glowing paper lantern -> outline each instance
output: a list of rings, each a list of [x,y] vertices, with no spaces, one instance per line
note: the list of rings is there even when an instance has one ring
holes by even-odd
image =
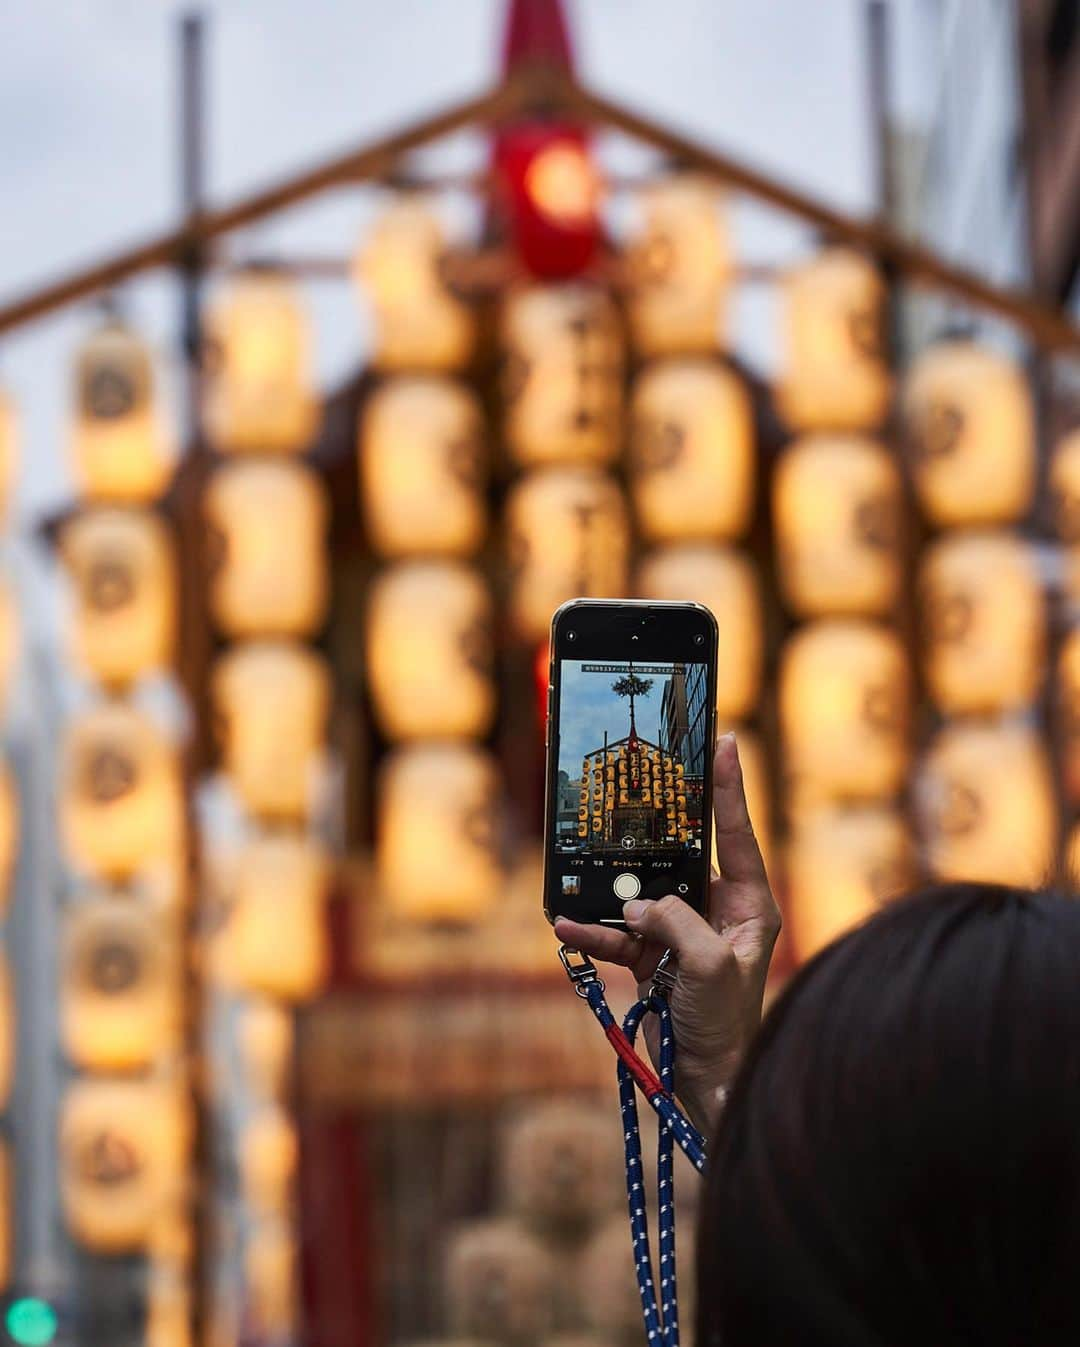
[[[229,463],[213,474],[204,496],[203,509],[216,552],[209,590],[211,616],[222,631],[232,637],[273,636],[309,636],[322,625],[327,597],[325,534],[327,515],[326,493],[316,473],[294,461],[260,460]]]
[[[298,1140],[295,1127],[285,1110],[274,1105],[266,1105],[255,1112],[242,1128],[239,1146],[239,1165],[242,1193],[246,1206],[257,1216],[288,1216],[291,1210],[298,1160]]]
[[[106,1254],[133,1253],[148,1246],[154,1226],[176,1203],[183,1190],[191,1124],[188,1101],[176,1083],[154,1080],[85,1078],[69,1086],[60,1110],[60,1187],[66,1221],[75,1239],[94,1252]]]
[[[901,789],[908,761],[908,733],[910,713],[910,676],[904,649],[896,636],[885,628],[853,620],[831,619],[806,625],[790,638],[782,651],[779,694],[780,718],[789,788],[789,805],[796,813],[814,802],[851,799],[885,799]]]
[[[12,490],[18,463],[18,417],[13,400],[0,387],[0,522],[6,522],[9,515]]]
[[[380,217],[363,247],[353,271],[360,293],[371,299],[375,321],[374,365],[387,372],[430,371],[452,371],[466,366],[472,354],[475,337],[475,321],[468,307],[452,294],[443,277],[442,264],[447,245],[440,222],[422,200],[402,198]]]
[[[506,506],[509,557],[512,574],[511,613],[514,626],[523,638],[539,641],[547,637],[553,611],[568,598],[618,596],[626,590],[629,531],[625,501],[616,484],[606,475],[588,468],[545,469],[522,477],[511,491]]]
[[[1070,890],[1075,893],[1080,891],[1080,824],[1074,824],[1068,835],[1065,850],[1065,861],[1064,866],[1066,882]]]
[[[477,399],[469,389],[451,380],[432,377],[401,377],[387,381],[373,393],[362,411],[359,432],[360,491],[367,535],[375,552],[388,557],[428,554],[456,556],[476,551],[484,539],[487,523],[484,493],[487,474],[482,418]]]
[[[637,379],[632,401],[631,452],[631,491],[641,531],[649,540],[671,542],[695,539],[732,539],[741,536],[749,525],[754,499],[754,435],[752,407],[745,389],[738,377],[719,363],[700,359],[671,360],[650,367]]]
[[[707,353],[716,349],[732,267],[730,242],[721,212],[722,198],[713,181],[691,174],[682,174],[654,183],[641,194],[643,229],[630,243],[628,254],[631,284],[628,312],[633,341],[638,351],[646,356]]]
[[[947,727],[935,738],[919,776],[917,796],[926,855],[935,877],[944,880],[966,880],[1037,887],[1052,874],[1057,838],[1057,809],[1049,760],[1040,736],[1026,725],[969,723]]]
[[[121,323],[111,320],[84,341],[76,356],[74,421],[71,432],[71,457],[80,495],[91,501],[123,503],[149,503],[163,492],[168,480],[174,451],[155,397],[153,365],[149,348]]]
[[[1034,552],[1025,543],[1006,534],[973,534],[949,538],[934,544],[925,555],[918,591],[927,629],[925,675],[931,695],[940,709],[948,715],[982,714],[1018,709],[1035,702],[1039,694],[1046,654],[1047,622],[1045,597]]]
[[[366,668],[377,721],[384,734],[393,739],[483,737],[490,727],[495,708],[493,629],[494,615],[490,595],[479,573],[461,564],[446,562],[403,563],[382,573],[372,586],[368,607],[366,634]]]
[[[540,1340],[553,1329],[559,1277],[559,1264],[547,1245],[511,1220],[477,1221],[457,1231],[448,1244],[445,1271],[445,1286],[451,1331],[509,1342]]]
[[[92,508],[75,516],[63,528],[61,553],[73,581],[75,601],[71,642],[74,659],[86,672],[106,686],[123,687],[145,674],[168,667],[173,657],[176,623],[176,578],[172,536],[160,518],[149,510]]]
[[[207,371],[203,416],[205,430],[211,443],[220,451],[256,453],[293,453],[307,448],[315,437],[321,415],[312,381],[310,327],[292,280],[271,271],[254,271],[234,279],[209,308],[206,327]]]
[[[762,611],[758,578],[753,564],[743,555],[732,549],[702,544],[691,544],[653,552],[640,566],[637,588],[642,597],[663,600],[688,600],[705,605],[717,618],[721,659],[717,682],[717,712],[719,720],[730,721],[749,715],[755,707],[760,689],[763,648]]]
[[[297,1265],[298,1251],[290,1220],[261,1220],[247,1235],[244,1253],[244,1295],[253,1333],[258,1341],[269,1342],[295,1341],[297,1314]]]
[[[496,765],[489,755],[472,747],[435,744],[397,750],[384,761],[376,797],[378,804],[376,868],[380,895],[391,911],[410,920],[464,922],[482,918],[499,896],[501,881],[495,846],[499,791]]]
[[[236,647],[217,662],[212,675],[212,696],[223,734],[225,769],[239,798],[255,816],[305,819],[308,813],[323,746],[330,699],[330,680],[325,661],[310,649],[282,642],[254,642]]]
[[[787,895],[785,918],[797,958],[806,959],[848,929],[873,914],[882,903],[909,888],[915,876],[914,851],[904,819],[899,812],[889,808],[869,806],[849,810],[829,809],[814,811],[798,820],[786,852]]]
[[[149,718],[130,705],[109,701],[74,716],[66,728],[63,750],[60,811],[62,832],[69,856],[78,867],[109,879],[123,879],[154,862],[176,858],[184,837],[184,801],[178,752]]]
[[[5,915],[10,900],[11,882],[20,841],[20,806],[18,790],[8,765],[0,759],[0,916]]]
[[[1023,374],[1015,363],[988,349],[966,342],[949,342],[929,347],[913,365],[903,390],[902,411],[913,451],[914,484],[924,512],[936,523],[950,527],[1013,522],[1028,514],[1035,490],[1035,441],[1032,401]]]
[[[801,431],[847,431],[872,430],[881,424],[888,409],[893,384],[884,357],[885,287],[875,267],[861,255],[841,249],[829,249],[788,274],[784,284],[786,358],[777,386],[778,407],[791,428]]]
[[[295,1036],[293,1015],[290,1011],[270,1000],[254,1000],[249,998],[241,1008],[239,1017],[238,1038],[241,1066],[245,1087],[256,1098],[266,1100],[282,1099],[286,1093],[293,1062]]]
[[[802,617],[837,615],[876,616],[888,614],[898,602],[902,580],[901,541],[902,486],[899,472],[889,452],[876,441],[854,436],[810,436],[794,443],[781,456],[774,472],[772,501],[780,584],[790,610]]]
[[[145,1326],[143,1336],[143,1347],[190,1347],[192,1340],[192,1322],[193,1312],[191,1291],[188,1279],[182,1270],[166,1265],[154,1264],[147,1280]]]
[[[515,254],[525,269],[537,277],[556,279],[579,274],[591,260],[600,238],[599,179],[589,154],[587,135],[580,127],[544,121],[518,122],[502,129],[496,139],[495,164],[504,207],[509,218]]]
[[[311,838],[285,831],[263,834],[244,847],[237,862],[233,903],[217,955],[216,968],[222,978],[235,987],[289,1002],[303,1001],[317,993],[326,975],[329,955],[325,918],[325,901],[329,877],[329,860],[323,847]]]
[[[506,351],[503,384],[505,440],[518,464],[536,466],[559,462],[606,464],[617,456],[620,445],[622,394],[623,343],[616,312],[609,296],[601,289],[579,284],[525,288],[510,295],[503,310],[501,336]]]
[[[1054,524],[1058,539],[1071,546],[1080,545],[1080,428],[1063,437],[1055,447],[1051,458],[1049,480],[1054,510]]]
[[[90,899],[70,905],[64,912],[61,988],[61,1035],[66,1055],[74,1065],[97,1071],[140,1070],[179,1048],[181,1031],[181,959],[175,931],[170,932],[161,915],[129,898]]]

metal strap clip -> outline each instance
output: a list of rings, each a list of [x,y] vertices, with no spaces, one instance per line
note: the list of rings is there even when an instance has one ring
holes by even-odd
[[[659,995],[668,1000],[675,986],[677,977],[677,969],[674,965],[674,955],[672,950],[668,949],[663,954],[653,974],[650,991],[650,995]]]
[[[563,945],[559,949],[559,958],[577,994],[585,999],[588,995],[587,986],[594,985],[603,991],[605,984],[598,974],[596,967],[587,955]]]

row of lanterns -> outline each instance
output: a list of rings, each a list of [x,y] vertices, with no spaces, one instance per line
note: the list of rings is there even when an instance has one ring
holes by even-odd
[[[169,673],[176,647],[177,563],[173,536],[159,509],[173,460],[150,353],[119,319],[111,316],[81,347],[75,363],[71,452],[80,501],[61,529],[60,553],[71,582],[70,651],[90,693],[65,726],[61,755],[60,828],[72,882],[61,912],[60,1043],[74,1072],[63,1094],[59,1131],[61,1191],[67,1224],[77,1242],[96,1255],[139,1253],[147,1258],[147,1341],[165,1347],[189,1342],[192,1314],[194,1113],[186,1032],[187,811],[180,750],[175,740],[140,704],[142,691],[151,678]]]

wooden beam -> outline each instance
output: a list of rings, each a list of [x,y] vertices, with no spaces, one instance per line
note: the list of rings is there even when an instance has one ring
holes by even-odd
[[[198,213],[181,227],[137,245],[113,257],[78,270],[53,283],[18,296],[0,306],[0,332],[10,330],[115,285],[135,275],[157,267],[181,264],[196,248],[228,232],[309,199],[335,186],[371,180],[387,173],[403,155],[432,140],[477,122],[491,124],[518,110],[531,91],[528,82],[512,80],[487,93],[452,106],[373,143],[339,155],[306,172],[299,173],[222,208]]]
[[[907,281],[947,290],[977,307],[995,313],[1024,329],[1036,343],[1050,350],[1080,355],[1080,331],[1061,311],[1041,303],[1023,291],[997,287],[973,273],[951,265],[934,252],[908,240],[879,219],[861,219],[835,209],[736,160],[638,114],[616,102],[568,82],[560,101],[583,119],[616,128],[665,152],[670,156],[780,210],[802,218],[832,238],[871,253],[900,272]]]

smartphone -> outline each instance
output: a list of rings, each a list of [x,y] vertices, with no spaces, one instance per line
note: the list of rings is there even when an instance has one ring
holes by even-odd
[[[553,617],[548,702],[545,834],[544,905],[549,922],[560,916],[624,929],[623,904],[634,898],[654,899],[673,893],[703,911],[710,871],[711,765],[714,747],[717,664],[717,623],[707,608],[693,603],[578,599],[562,605]]]

